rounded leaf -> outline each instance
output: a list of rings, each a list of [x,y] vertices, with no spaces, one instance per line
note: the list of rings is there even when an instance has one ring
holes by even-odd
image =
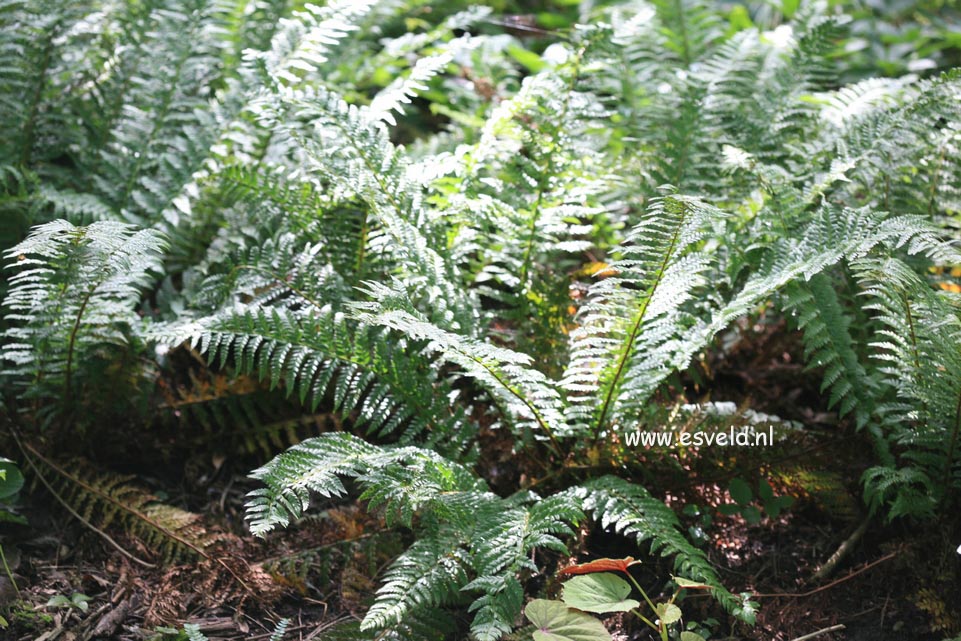
[[[759,485],[758,494],[760,499],[764,501],[768,501],[774,498],[773,490],[767,480],[761,478]]]
[[[760,522],[762,518],[761,512],[757,507],[753,506],[748,506],[742,509],[742,515],[748,524],[756,524]]]
[[[9,498],[16,494],[22,487],[24,483],[24,479],[16,463],[8,459],[0,457],[0,500]]]
[[[741,509],[737,504],[726,503],[718,506],[718,511],[722,514],[728,516],[732,516],[740,513]]]
[[[729,485],[729,492],[733,500],[738,504],[742,506],[745,506],[751,503],[753,499],[753,495],[749,485],[742,478],[733,478]]]
[[[680,641],[705,641],[704,637],[696,633],[689,631],[683,631],[680,635]]]
[[[584,611],[596,613],[625,612],[639,606],[640,602],[636,600],[625,598],[631,593],[631,586],[618,576],[608,573],[577,576],[564,583],[562,598],[567,605]]]
[[[533,633],[533,641],[612,641],[611,635],[599,621],[588,615],[570,609],[563,602],[541,599],[537,599],[530,602],[525,609],[525,615],[537,628]]]
[[[667,625],[670,625],[679,621],[682,617],[682,612],[679,607],[671,603],[659,603],[656,609],[658,618],[661,622]]]

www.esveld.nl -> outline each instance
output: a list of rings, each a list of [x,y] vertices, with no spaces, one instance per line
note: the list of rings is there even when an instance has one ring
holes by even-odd
[[[736,429],[732,426],[727,432],[691,432],[645,431],[636,430],[624,434],[625,443],[632,447],[640,446],[651,447],[657,446],[666,447],[739,446],[753,447],[758,446],[769,446],[774,444],[774,431],[773,426],[769,426],[767,431],[759,431],[752,428],[742,428]]]

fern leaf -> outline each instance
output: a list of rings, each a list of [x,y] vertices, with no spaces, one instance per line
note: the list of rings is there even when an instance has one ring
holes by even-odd
[[[115,524],[122,527],[167,561],[172,562],[192,557],[207,557],[205,549],[216,542],[217,537],[205,531],[198,515],[161,503],[145,490],[130,483],[133,478],[99,471],[86,461],[79,459],[64,463],[55,462],[31,448],[30,455],[36,460],[38,472],[66,503],[87,522],[98,522],[102,528],[108,528]]]
[[[576,420],[591,420],[595,436],[605,429],[611,416],[626,417],[628,412],[644,403],[673,368],[687,365],[672,356],[678,346],[676,339],[691,323],[683,307],[703,281],[709,262],[706,255],[688,250],[702,238],[702,230],[711,219],[720,217],[720,211],[694,199],[678,196],[667,196],[652,202],[643,221],[634,227],[622,249],[624,257],[611,266],[616,275],[594,284],[589,292],[590,302],[582,308],[583,320],[580,327],[571,333],[573,357],[561,384],[577,393],[572,400],[582,409],[571,412]]]
[[[384,578],[384,585],[379,589],[374,603],[367,613],[361,625],[361,630],[370,630],[401,622],[409,611],[422,609],[426,606],[437,607],[450,603],[458,594],[461,587],[467,583],[467,573],[468,561],[466,552],[462,550],[459,537],[443,538],[420,538],[408,550],[392,563]]]
[[[435,353],[443,360],[460,367],[465,374],[475,379],[502,402],[509,416],[522,424],[527,424],[543,436],[555,440],[557,431],[562,427],[562,417],[559,408],[560,396],[550,381],[536,370],[529,367],[531,360],[528,356],[442,330],[426,320],[402,309],[383,309],[380,304],[356,304],[357,318],[364,323],[388,327],[401,332],[412,339],[427,341],[427,350]]]
[[[4,334],[3,359],[14,366],[4,372],[9,376],[37,383],[31,394],[58,395],[66,406],[72,402],[75,373],[83,360],[93,358],[95,351],[103,346],[122,345],[138,322],[133,310],[140,297],[141,289],[151,281],[151,274],[160,271],[160,254],[165,246],[164,238],[154,230],[137,230],[129,225],[107,221],[96,222],[86,227],[77,227],[66,221],[59,220],[36,227],[24,241],[6,251],[5,257],[21,270],[11,278],[11,289],[3,304],[9,313],[5,317],[13,325]]]
[[[662,502],[654,498],[642,487],[611,476],[606,476],[587,482],[577,494],[583,498],[585,510],[604,528],[610,527],[615,532],[634,539],[639,543],[650,541],[651,553],[659,553],[663,556],[673,555],[675,568],[683,575],[712,586],[712,593],[731,613],[742,604],[722,586],[712,566],[702,551],[694,546],[681,534],[679,521],[673,511]]]

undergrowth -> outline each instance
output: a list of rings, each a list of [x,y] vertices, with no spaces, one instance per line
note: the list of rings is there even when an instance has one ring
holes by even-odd
[[[930,519],[956,503],[961,481],[961,318],[956,277],[961,145],[961,80],[947,51],[926,62],[870,68],[851,42],[849,17],[823,2],[784,3],[786,9],[729,12],[702,0],[601,3],[563,14],[531,40],[508,34],[490,8],[423,2],[150,0],[139,2],[1,0],[0,35],[0,205],[6,261],[2,352],[5,420],[41,482],[81,517],[106,504],[103,527],[120,520],[169,558],[204,550],[206,533],[194,531],[190,516],[87,464],[52,460],[84,451],[124,423],[139,431],[162,419],[274,457],[251,474],[260,484],[246,504],[251,533],[262,536],[303,516],[314,497],[358,497],[415,540],[386,570],[362,624],[336,633],[356,638],[426,638],[457,624],[451,613],[466,613],[472,638],[492,641],[513,633],[536,578],[555,566],[587,522],[620,534],[652,555],[670,556],[678,573],[705,585],[731,615],[752,623],[755,604],[726,590],[705,553],[687,539],[674,512],[636,480],[644,471],[622,438],[626,430],[675,428],[692,413],[678,382],[742,317],[780,313],[800,335],[807,366],[820,373],[826,402],[874,451],[875,463],[862,478],[866,507],[886,518]],[[484,430],[497,430],[529,468],[512,491],[496,493],[478,471]],[[208,368],[178,391],[162,389],[163,373],[184,352]]]

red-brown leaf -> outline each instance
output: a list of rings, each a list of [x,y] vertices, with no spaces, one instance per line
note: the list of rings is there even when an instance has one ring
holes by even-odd
[[[570,566],[562,569],[557,573],[560,575],[578,575],[599,572],[622,572],[627,573],[630,566],[640,562],[631,557],[627,557],[622,559],[616,559],[604,558],[591,561],[587,563]]]

